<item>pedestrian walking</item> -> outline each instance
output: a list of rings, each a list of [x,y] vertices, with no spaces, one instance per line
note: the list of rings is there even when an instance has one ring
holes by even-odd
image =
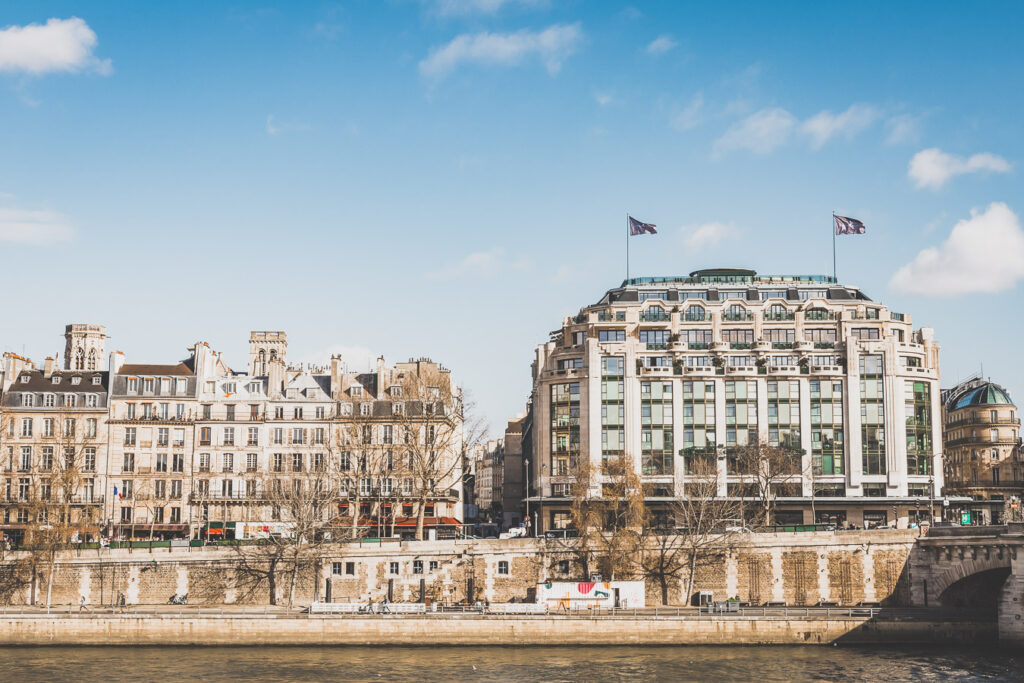
[[[79,614],[85,611],[89,611],[86,606],[86,600],[83,594],[79,600]]]

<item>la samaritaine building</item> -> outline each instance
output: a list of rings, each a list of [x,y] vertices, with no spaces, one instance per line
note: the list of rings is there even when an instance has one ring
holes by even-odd
[[[817,522],[869,526],[907,523],[941,511],[943,476],[941,461],[942,426],[939,381],[939,347],[930,328],[914,329],[909,315],[891,311],[856,288],[826,276],[767,276],[743,269],[698,270],[685,277],[630,278],[569,319],[537,349],[533,369],[533,457],[530,467],[530,501],[542,530],[570,526],[572,471],[577,458],[587,459],[596,468],[606,459],[629,456],[647,487],[649,504],[656,509],[685,494],[689,456],[716,454],[721,496],[743,496],[745,478],[728,470],[729,452],[755,441],[792,448],[800,459],[799,474],[776,487],[775,522],[784,524]]]
[[[63,369],[50,357],[41,369],[17,354],[5,353],[0,371],[0,533],[17,543],[64,501],[71,503],[71,518],[85,537],[112,534],[128,537],[253,536],[287,527],[273,504],[283,489],[295,491],[314,486],[330,486],[337,497],[336,517],[324,521],[340,527],[354,524],[366,533],[409,533],[422,504],[426,528],[449,527],[461,517],[462,488],[459,397],[448,370],[426,358],[388,366],[381,358],[370,372],[347,372],[339,355],[322,367],[287,363],[287,335],[279,330],[250,333],[248,368],[236,371],[206,341],[192,344],[184,361],[168,363],[128,363],[120,350],[105,356],[103,325],[68,325]],[[57,491],[57,480],[70,490]]]

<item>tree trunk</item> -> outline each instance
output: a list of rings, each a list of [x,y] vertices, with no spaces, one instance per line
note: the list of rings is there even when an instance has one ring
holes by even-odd
[[[694,551],[690,553],[689,564],[689,568],[687,586],[687,591],[684,597],[688,605],[693,594],[693,590],[695,577],[696,559],[696,552]]]
[[[277,590],[276,579],[276,561],[270,563],[267,572],[269,591],[269,599],[270,605],[277,605],[277,598],[276,594]]]
[[[423,540],[423,532],[425,512],[426,498],[424,495],[419,502],[417,514],[416,540]]]
[[[36,604],[37,594],[38,560],[34,558],[31,567],[32,574],[30,588],[30,605],[34,606]]]
[[[662,598],[662,605],[668,605],[668,587],[667,578],[663,570],[661,572],[659,577],[660,581]]]
[[[56,551],[51,549],[49,558],[47,582],[46,603],[47,610],[51,605],[51,601],[53,577],[55,567],[56,555]]]

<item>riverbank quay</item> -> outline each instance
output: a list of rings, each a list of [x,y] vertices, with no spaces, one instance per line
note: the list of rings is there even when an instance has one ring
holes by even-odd
[[[606,610],[587,613],[508,616],[461,610],[415,615],[312,615],[292,610],[251,608],[173,608],[156,606],[121,612],[87,613],[59,613],[42,610],[0,614],[0,646],[68,646],[89,645],[174,646],[268,646],[272,645],[341,646],[470,646],[493,645],[518,646],[667,645],[777,645],[993,643],[998,637],[996,621],[962,611],[861,608],[752,608],[736,614],[711,614],[685,609]]]

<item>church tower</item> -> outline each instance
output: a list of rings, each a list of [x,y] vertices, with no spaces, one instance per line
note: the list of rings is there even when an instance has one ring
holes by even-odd
[[[286,360],[287,344],[286,333],[282,331],[251,331],[249,343],[249,360],[248,371],[250,376],[259,377],[268,375],[271,361],[277,360],[284,364]]]
[[[98,371],[104,369],[105,361],[105,352],[106,328],[102,325],[80,324],[68,324],[65,329],[65,342],[64,369],[72,371]]]

